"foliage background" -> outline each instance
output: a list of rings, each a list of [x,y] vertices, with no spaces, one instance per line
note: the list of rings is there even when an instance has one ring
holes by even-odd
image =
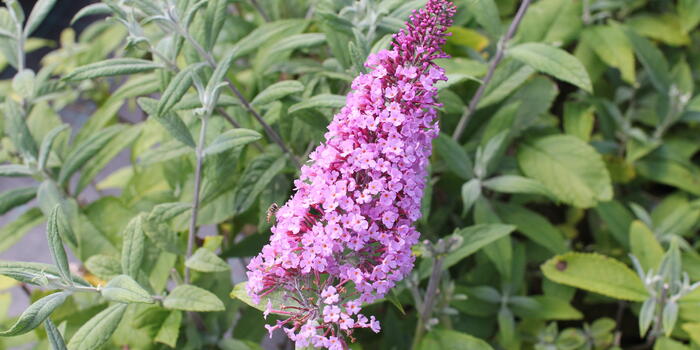
[[[0,10],[0,65],[21,73],[0,82],[3,100],[0,154],[3,187],[13,187],[0,195],[0,212],[11,220],[0,231],[0,256],[7,257],[30,229],[39,226],[54,266],[0,261],[1,284],[0,307],[3,329],[0,347],[61,348],[64,338],[68,349],[117,348],[143,349],[178,348],[258,349],[265,333],[261,311],[249,306],[234,285],[244,281],[242,266],[268,239],[267,208],[288,198],[299,163],[319,141],[368,53],[387,47],[391,35],[423,1],[278,0],[240,1],[108,1],[88,7],[79,16],[102,15],[79,35],[67,28],[56,43],[30,37],[55,2],[41,1],[24,18],[13,0]],[[535,0],[458,0],[459,9],[447,50],[454,57],[441,61],[451,79],[440,88],[442,135],[437,139],[419,231],[434,244],[416,248],[417,272],[383,302],[369,307],[384,325],[381,334],[360,333],[354,349],[403,349],[413,346],[422,349],[607,349],[618,348],[694,349],[700,347],[700,292],[691,284],[700,280],[699,230],[700,214],[700,99],[697,95],[700,3],[693,0]],[[427,294],[435,297],[437,307],[425,316],[429,330],[420,336],[415,326]],[[49,45],[52,50],[33,71],[24,67],[25,53]],[[28,297],[43,309],[20,316],[7,314],[8,307]],[[474,98],[500,49],[504,55],[478,100]],[[191,255],[186,247],[194,211],[199,232]],[[520,7],[525,14],[511,38],[507,33]],[[430,275],[438,287],[436,293],[425,292]],[[434,248],[456,240],[448,252],[436,253]],[[23,177],[27,184],[16,188],[8,177]],[[201,198],[193,201],[195,184],[201,182]],[[25,288],[26,296],[6,292]],[[64,244],[73,263],[66,263]]]

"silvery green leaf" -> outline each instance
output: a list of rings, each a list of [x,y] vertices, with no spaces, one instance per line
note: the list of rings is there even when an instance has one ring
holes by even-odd
[[[94,3],[96,4],[91,4],[81,9],[76,14],[71,21],[71,26],[76,22],[84,17],[98,15],[107,15],[112,14],[112,10],[109,5],[102,3]]]
[[[57,0],[40,0],[35,3],[25,25],[24,34],[25,37],[29,37],[39,26],[54,6]]]
[[[474,295],[477,298],[486,301],[490,303],[497,304],[501,302],[502,297],[498,290],[492,287],[488,286],[479,286],[477,287],[469,288],[469,293]]]
[[[50,131],[44,137],[41,144],[39,151],[38,168],[43,169],[46,167],[53,144],[58,135],[65,130],[69,129],[69,124],[63,124],[56,127]]]
[[[478,179],[488,175],[489,167],[495,160],[497,155],[500,154],[507,145],[506,141],[509,134],[509,130],[504,130],[489,139],[483,148],[480,147],[477,151],[477,156],[475,162],[475,167],[474,172]]]
[[[37,189],[36,187],[23,187],[19,188],[15,188],[0,194],[0,216],[6,213],[10,210],[16,207],[26,203],[36,197]]]
[[[304,90],[304,85],[296,80],[287,80],[272,84],[256,95],[256,97],[250,102],[254,105],[264,105],[281,99],[289,95],[301,92]]]
[[[48,264],[25,262],[20,262],[0,261],[0,274],[14,279],[21,282],[34,285],[45,286],[49,281],[60,280],[60,273],[56,267]],[[71,275],[72,282],[82,286],[90,286],[90,284],[81,278],[75,275]]]
[[[501,175],[488,179],[483,182],[484,187],[488,188],[494,191],[504,193],[512,193],[535,194],[552,197],[551,192],[542,184],[536,180],[516,175]]]
[[[673,301],[669,301],[664,307],[662,315],[662,324],[665,336],[670,336],[675,326],[676,322],[678,318],[679,307],[677,303]]]
[[[136,100],[139,105],[146,113],[150,115],[166,129],[171,136],[186,145],[195,149],[196,145],[188,127],[177,114],[173,112],[165,114],[161,117],[156,117],[156,108],[158,101],[147,97],[143,97]],[[175,106],[177,106],[184,102],[182,96]],[[197,97],[194,104],[198,106],[201,106]],[[173,110],[176,109],[171,107]]]
[[[261,139],[262,136],[257,132],[249,129],[236,128],[228,131],[218,136],[204,151],[204,155],[207,156],[223,152],[235,147],[239,147],[255,141]]]
[[[68,81],[77,81],[102,77],[125,75],[148,72],[156,69],[163,68],[163,65],[147,60],[130,58],[117,58],[113,59],[109,59],[79,67],[62,79]]]
[[[124,230],[123,237],[123,241],[121,257],[121,264],[123,273],[133,277],[137,277],[140,266],[143,259],[145,245],[144,240],[144,235],[142,223],[144,219],[143,215],[138,215],[129,222]]]
[[[14,336],[26,333],[34,329],[50,316],[51,313],[62,304],[69,295],[68,293],[62,292],[51,294],[38,300],[28,307],[19,317],[19,318],[11,328],[4,331],[0,331],[0,336]]]
[[[92,158],[96,154],[114,137],[126,127],[123,125],[115,125],[99,131],[91,136],[83,142],[74,146],[72,151],[68,154],[60,171],[58,178],[58,182],[61,184],[65,184],[75,172],[76,172]]]
[[[36,161],[37,153],[37,147],[35,141],[28,128],[25,119],[25,114],[20,105],[11,98],[7,98],[5,101],[4,111],[5,117],[5,134],[9,135],[10,138],[15,146],[20,152],[26,161]]]
[[[131,277],[126,275],[119,275],[110,280],[105,287],[100,290],[102,296],[108,300],[123,303],[153,303],[154,301],[151,295]]]
[[[462,185],[461,193],[462,197],[463,205],[463,210],[462,212],[464,216],[471,208],[474,203],[481,195],[481,182],[477,179],[472,179]]]
[[[205,248],[199,248],[185,263],[186,266],[194,270],[204,272],[219,272],[226,271],[230,270],[230,266],[216,254],[210,250]]]
[[[321,33],[306,33],[293,35],[287,37],[277,45],[274,46],[267,54],[280,54],[287,51],[316,46],[323,44],[326,40],[325,34]]]
[[[66,283],[71,283],[71,277],[67,257],[59,231],[61,229],[60,218],[58,217],[64,214],[59,203],[52,210],[49,216],[47,227],[47,237],[50,253],[56,265],[61,276]]]
[[[180,285],[171,291],[171,293],[163,300],[163,306],[168,309],[175,310],[202,312],[224,311],[225,307],[222,301],[214,294],[208,291],[198,287],[190,285]]]
[[[49,317],[44,322],[44,326],[46,331],[47,337],[52,350],[67,350],[63,337],[61,333],[53,323]]]
[[[72,350],[92,350],[97,349],[104,345],[110,338],[118,326],[125,312],[128,304],[117,303],[107,308],[91,318],[89,321],[82,325],[78,331],[72,336],[67,347]]]
[[[344,96],[328,94],[321,94],[312,97],[306,100],[291,106],[288,111],[290,114],[310,108],[340,108],[344,106],[346,102],[346,97]]]
[[[19,94],[22,98],[26,99],[30,99],[34,97],[35,91],[35,80],[36,76],[33,70],[29,69],[25,69],[16,74],[12,80],[12,86],[13,90]]]
[[[193,75],[197,73],[204,65],[202,62],[198,64],[190,65],[186,68],[180,71],[171,81],[167,88],[166,88],[157,104],[155,116],[160,118],[170,111],[175,104],[177,104],[191,86],[192,85]]]
[[[22,165],[0,165],[0,177],[21,177],[32,176],[34,173],[29,167]]]

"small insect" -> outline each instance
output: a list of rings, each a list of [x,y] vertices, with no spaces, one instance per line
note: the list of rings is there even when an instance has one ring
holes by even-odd
[[[568,265],[566,261],[561,260],[557,262],[556,265],[555,264],[557,270],[562,271],[566,270],[566,269]]]
[[[274,203],[272,203],[267,210],[267,215],[266,217],[267,223],[270,223],[272,218],[276,216],[276,214],[279,209],[279,208],[278,204]]]

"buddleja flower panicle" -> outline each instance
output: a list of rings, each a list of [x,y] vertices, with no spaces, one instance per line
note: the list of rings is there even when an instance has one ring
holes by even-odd
[[[248,294],[257,302],[270,293],[281,292],[283,304],[276,308],[268,301],[265,314],[274,313],[289,316],[286,320],[267,327],[270,332],[281,327],[297,345],[342,349],[347,347],[347,340],[354,341],[353,332],[355,328],[367,328],[379,333],[380,325],[373,315],[368,317],[361,313],[361,305],[381,298],[412,270],[415,261],[410,248],[418,242],[419,234],[412,224],[422,216],[420,210],[432,140],[439,134],[435,83],[446,79],[443,69],[434,63],[435,59],[448,57],[442,49],[456,7],[447,0],[430,0],[423,9],[413,12],[405,28],[394,36],[393,48],[370,56],[365,65],[370,71],[354,79],[346,104],[329,125],[324,142],[310,154],[310,163],[302,167],[300,178],[294,182],[296,192],[290,200],[278,210],[270,241],[248,265]]]

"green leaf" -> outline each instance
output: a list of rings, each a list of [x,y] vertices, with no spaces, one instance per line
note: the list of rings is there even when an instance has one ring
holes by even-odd
[[[194,149],[196,145],[188,127],[176,113],[168,113],[160,117],[155,116],[158,101],[147,97],[142,97],[137,100],[140,107],[160,124],[173,138]],[[184,99],[179,99],[178,104],[183,103]],[[197,97],[196,104],[200,104]],[[177,105],[172,108],[177,110]]]
[[[165,299],[163,302],[163,306],[168,309],[201,312],[207,312],[224,311],[225,307],[222,301],[214,294],[208,291],[198,287],[190,285],[181,285],[172,290],[172,291]]]
[[[220,135],[209,144],[204,151],[204,156],[209,156],[230,150],[231,148],[244,146],[245,145],[258,140],[263,137],[256,131],[248,129],[237,128],[235,129],[229,130]]]
[[[465,180],[469,180],[474,176],[473,171],[473,165],[471,160],[465,150],[454,140],[442,132],[433,142],[436,152],[444,161],[447,167],[456,175]]]
[[[613,200],[613,201],[599,203],[594,209],[597,214],[602,218],[613,237],[625,247],[629,247],[628,238],[630,225],[634,219],[634,218],[627,208],[618,201]]]
[[[37,191],[37,187],[23,187],[19,188],[15,188],[0,194],[0,216],[6,213],[14,208],[24,204],[35,198]]]
[[[167,345],[172,348],[176,348],[178,336],[179,336],[180,328],[182,320],[182,312],[178,311],[171,311],[166,318],[159,329],[154,340],[157,342]]]
[[[543,42],[563,47],[569,42],[577,38],[578,33],[583,25],[582,16],[583,11],[581,2],[577,1],[561,0],[540,0],[530,6],[525,15],[518,29],[516,37],[513,41],[520,42],[530,42],[534,41]]]
[[[317,46],[326,42],[326,35],[322,33],[306,33],[302,34],[297,34],[286,37],[272,48],[267,54],[270,55],[278,55],[283,53],[287,51],[310,47]]]
[[[19,150],[25,160],[37,160],[37,146],[26,123],[25,117],[25,113],[17,102],[9,98],[5,100],[4,117],[4,134],[8,135],[17,149]]]
[[[120,131],[114,136],[83,165],[80,174],[80,178],[75,189],[75,193],[81,193],[104,168],[123,150],[131,145],[141,135],[144,125],[138,125],[128,126]]]
[[[0,165],[0,177],[21,177],[32,176],[34,173],[29,167],[21,165]]]
[[[515,225],[518,231],[539,245],[546,248],[551,252],[556,254],[560,254],[567,251],[567,243],[562,232],[554,226],[543,216],[522,206],[515,204],[502,204],[498,203],[495,207],[499,216],[505,223]]]
[[[30,69],[24,69],[24,70],[16,74],[12,80],[12,89],[20,96],[25,99],[32,99],[34,96],[36,88],[35,84],[36,82],[36,76],[34,72]]]
[[[49,280],[54,281],[60,280],[60,275],[56,267],[48,264],[27,262],[20,262],[0,261],[0,274],[14,279],[20,282],[41,286],[45,286]],[[83,286],[89,286],[91,285],[80,277],[75,275],[71,275],[72,281],[77,284]]]
[[[51,320],[49,317],[44,322],[46,333],[52,350],[67,350],[67,348],[62,335]]]
[[[618,299],[633,301],[645,301],[649,296],[642,282],[634,272],[624,264],[614,259],[595,253],[580,253],[572,252],[551,258],[540,267],[546,277],[555,282],[571,286]]]
[[[491,82],[486,86],[483,97],[478,104],[478,109],[487,107],[501,101],[507,97],[530,78],[535,71],[534,69],[515,60],[508,59],[499,64],[495,70]]]
[[[119,259],[110,255],[97,254],[88,258],[85,262],[85,266],[87,270],[101,279],[105,280],[109,280],[121,274],[121,268]]]
[[[596,26],[588,27],[582,34],[582,38],[594,51],[599,58],[609,66],[618,69],[621,73],[623,80],[633,85],[637,84],[636,83],[634,51],[625,33],[619,25],[606,25],[602,26]]]
[[[179,215],[191,209],[191,204],[177,202],[171,203],[159,204],[153,208],[146,219],[142,222],[144,233],[159,247],[164,250],[172,253],[179,254],[183,252],[182,241],[179,237],[177,232],[174,231],[169,224],[169,221]]]
[[[304,90],[304,85],[298,81],[294,80],[287,80],[272,84],[259,93],[251,102],[254,105],[258,106],[267,104],[281,99],[289,95],[301,92]]]
[[[124,230],[123,237],[121,259],[122,272],[132,277],[137,277],[143,259],[145,247],[143,225],[144,215],[138,215],[129,222]]]
[[[42,223],[44,219],[42,212],[37,208],[31,208],[9,223],[0,230],[0,252],[6,251],[21,239],[27,233],[33,228]],[[0,266],[0,272],[2,269]]]
[[[589,142],[592,134],[595,122],[594,107],[583,103],[571,102],[564,103],[564,129],[566,134],[575,136],[585,142]]]
[[[308,25],[308,21],[297,19],[291,19],[287,20],[282,20],[266,23],[258,27],[236,43],[230,50],[233,54],[233,59],[249,54],[265,43],[271,42],[277,38],[284,36],[286,32],[299,30],[295,28],[304,28]]]
[[[90,137],[80,144],[75,146],[72,151],[68,154],[59,174],[58,181],[61,184],[65,184],[75,172],[79,170],[84,165],[96,154],[114,137],[126,127],[122,125],[115,125],[100,131]]]
[[[58,135],[65,130],[69,129],[70,126],[67,124],[63,124],[56,127],[49,132],[43,139],[39,150],[38,167],[40,169],[44,169],[46,166],[54,142]]]
[[[669,12],[665,12],[657,15],[643,14],[632,17],[626,20],[626,24],[628,25],[639,34],[648,37],[652,39],[659,40],[669,45],[676,46],[688,45],[691,41],[689,35],[683,30],[681,22],[677,16]]]
[[[312,97],[306,100],[299,103],[293,105],[288,109],[288,113],[291,114],[307,109],[314,108],[340,108],[344,106],[346,102],[346,96],[327,94],[321,94]]]
[[[677,12],[680,18],[679,19],[685,32],[688,32],[696,27],[700,21],[700,2],[693,0],[679,0],[677,4]]]
[[[102,296],[108,300],[123,303],[153,303],[154,301],[151,295],[131,277],[126,275],[119,275],[110,280],[100,291]]]
[[[467,213],[475,202],[481,195],[481,182],[477,179],[472,179],[462,185],[461,193],[463,205],[463,216]]]
[[[657,270],[660,263],[664,255],[664,251],[651,230],[642,222],[638,220],[634,220],[631,225],[629,232],[630,251],[639,261],[645,273],[651,269]]]
[[[39,0],[34,5],[25,25],[24,34],[25,37],[29,37],[39,26],[54,6],[57,0]]]
[[[28,307],[19,317],[19,318],[11,328],[4,331],[0,331],[0,336],[14,336],[26,333],[32,330],[41,324],[46,319],[47,319],[54,310],[63,304],[63,303],[69,295],[68,293],[61,292],[48,295],[38,300]]]
[[[204,63],[189,65],[188,67],[180,71],[170,82],[158,102],[156,109],[155,117],[162,118],[180,101],[192,84],[193,76],[203,67]]]
[[[117,58],[113,59],[109,59],[79,67],[62,79],[68,81],[77,81],[96,78],[123,75],[129,75],[148,72],[159,68],[163,68],[163,66],[148,60],[129,58]]]
[[[671,83],[670,80],[669,65],[662,52],[652,43],[632,30],[627,29],[626,33],[638,59],[647,72],[652,83],[657,91],[665,95],[668,91]]]
[[[94,3],[96,4],[91,4],[80,9],[71,20],[71,26],[84,17],[98,15],[108,15],[112,14],[112,10],[107,4],[101,3]]]
[[[477,23],[484,27],[491,37],[496,38],[500,37],[501,33],[501,23],[498,8],[494,0],[468,0],[466,3],[468,12],[475,16]]]
[[[649,156],[636,163],[637,170],[641,176],[653,181],[677,187],[692,194],[700,195],[700,177],[697,175],[700,168],[686,162],[682,162],[668,154],[659,153]]]
[[[527,176],[538,180],[561,201],[582,208],[589,208],[595,206],[597,202],[611,200],[613,193],[610,177],[601,156],[590,146],[576,137],[569,135],[552,135],[528,140],[522,144],[518,154],[518,162],[523,171]]]
[[[512,57],[522,62],[543,73],[551,75],[556,78],[573,84],[590,93],[592,92],[592,87],[590,79],[585,68],[578,59],[564,50],[540,43],[524,43],[516,46],[508,50],[508,54]]]
[[[519,194],[536,194],[551,198],[553,195],[543,184],[536,180],[516,175],[503,175],[491,178],[483,182],[483,186],[494,191],[504,193]]]
[[[495,224],[480,224],[457,230],[454,234],[460,236],[463,240],[461,245],[454,251],[448,254],[443,261],[443,269],[446,269],[456,264],[463,259],[478,251],[482,248],[499,239],[507,236],[517,228],[511,225]],[[425,260],[419,267],[419,277],[423,279],[429,276],[432,269],[433,264],[432,260]]]
[[[446,329],[434,329],[426,334],[419,346],[418,349],[423,350],[493,350],[493,348],[486,342],[480,339],[464,333]]]
[[[219,272],[226,271],[230,270],[230,266],[216,254],[210,250],[203,248],[199,248],[185,263],[186,266],[194,270],[204,272]]]
[[[107,308],[94,316],[79,329],[71,338],[68,345],[68,350],[92,350],[97,349],[106,344],[120,323],[128,305],[126,304],[117,303]]]
[[[64,215],[59,203],[52,210],[48,218],[47,235],[47,239],[49,246],[50,253],[54,262],[58,268],[60,274],[64,281],[69,282],[71,281],[71,276],[66,253],[63,244],[59,230],[65,228],[59,222],[60,218],[59,217]]]

